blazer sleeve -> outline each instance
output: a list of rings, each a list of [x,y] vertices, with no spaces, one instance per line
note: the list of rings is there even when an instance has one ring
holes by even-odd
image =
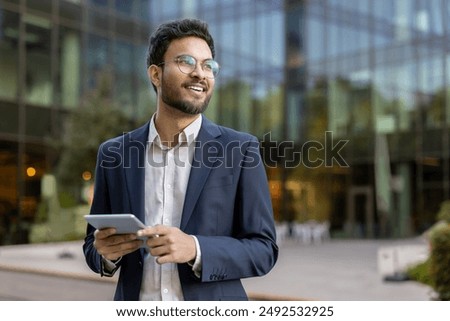
[[[94,194],[90,212],[92,214],[111,213],[108,188],[105,167],[102,165],[106,149],[105,144],[100,145],[98,152],[95,173]],[[83,246],[83,250],[87,264],[93,271],[104,276],[104,272],[103,263],[100,255],[95,248],[93,244],[94,242],[94,236],[95,228],[89,224],[87,224],[86,235]]]
[[[238,167],[239,175],[234,202],[234,216],[229,219],[233,219],[233,235],[223,236],[205,236],[197,235],[202,254],[202,268],[201,281],[205,282],[229,280],[265,275],[272,269],[278,259],[278,248],[276,244],[276,239],[273,212],[266,173],[264,168],[259,149],[259,144],[254,136],[251,141],[247,143],[244,155]]]

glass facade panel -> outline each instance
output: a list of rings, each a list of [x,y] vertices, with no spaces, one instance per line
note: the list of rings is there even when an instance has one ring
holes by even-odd
[[[3,76],[0,80],[0,156],[2,164],[0,194],[0,244],[28,242],[29,229],[15,231],[20,237],[7,227],[3,219],[6,213],[8,217],[14,213],[14,220],[22,225],[32,226],[40,199],[40,186],[42,175],[56,169],[45,167],[55,159],[51,146],[47,146],[47,139],[59,139],[65,131],[65,122],[58,121],[68,117],[71,111],[79,106],[82,97],[91,90],[106,85],[113,99],[128,109],[131,121],[136,121],[140,115],[134,112],[140,104],[145,111],[155,110],[145,72],[145,58],[139,63],[141,74],[134,73],[136,42],[145,56],[149,27],[149,0],[129,1],[123,6],[112,0],[99,1],[55,0],[24,0],[20,1],[0,1],[0,72]],[[26,175],[27,166],[36,169],[36,175],[31,178]],[[127,62],[114,65],[115,58]],[[3,4],[17,12],[5,10]],[[140,87],[145,94],[138,96]],[[130,14],[129,2],[134,13]],[[138,23],[137,18],[146,20]],[[116,22],[110,17],[118,17]],[[129,19],[123,18],[129,14]]]
[[[397,29],[396,35],[398,40],[402,41],[411,39],[416,37],[419,30],[428,28],[428,19],[427,14],[423,15],[418,12],[416,6],[415,1],[403,0],[398,1],[394,1],[396,15],[395,20],[396,25]]]
[[[135,5],[136,1],[128,1],[118,0],[114,0],[115,9],[119,12],[122,13],[130,15],[133,13],[133,5]]]
[[[27,8],[38,11],[41,11],[50,14],[52,11],[52,0],[26,0],[26,2]]]
[[[26,134],[29,136],[40,137],[38,138],[46,137],[50,137],[51,129],[51,109],[47,108],[27,106],[26,111]]]
[[[128,18],[120,17],[116,17],[114,22],[115,24],[115,32],[116,36],[123,38],[127,38],[132,39],[135,28],[135,24],[134,21],[133,21]]]
[[[282,71],[285,64],[286,52],[286,40],[283,36],[285,33],[285,27],[284,29],[285,21],[284,17],[280,12],[272,11],[270,15],[271,16],[269,24],[265,23],[267,29],[265,34],[270,34],[270,41],[265,44],[268,54],[267,59],[271,61],[271,67],[273,67],[280,76],[275,78],[277,85],[283,81],[283,75]],[[260,43],[255,46],[260,46]],[[271,26],[270,28],[267,26]]]
[[[235,36],[236,47],[234,48],[239,48],[239,51],[235,50],[236,56],[233,62],[234,68],[239,71],[242,76],[246,77],[251,74],[255,69],[255,60],[254,55],[256,44],[254,40],[253,33],[255,21],[252,17],[244,17],[236,21],[233,21],[233,23],[236,27],[236,32]]]
[[[19,64],[18,60],[19,56],[18,50],[19,32],[19,14],[0,9],[0,73],[3,77],[0,77],[0,98],[9,99],[16,99],[18,91],[18,68]]]
[[[121,110],[131,118],[133,118],[135,102],[134,88],[133,59],[133,44],[122,42],[117,42],[115,45],[114,61],[115,69],[114,86],[115,84],[114,93],[114,100]]]
[[[17,220],[18,213],[17,209],[18,199],[17,179],[18,173],[17,162],[18,160],[17,145],[0,140],[0,158],[2,166],[0,166],[0,244],[9,244],[14,243],[12,237],[13,222]]]
[[[164,21],[176,19],[176,18],[181,16],[182,10],[183,2],[189,2],[191,1],[173,0],[168,0],[164,1],[150,1],[150,17],[152,24],[157,25]]]
[[[134,74],[137,79],[137,86],[135,94],[137,98],[137,107],[136,118],[141,119],[149,118],[155,110],[156,98],[155,100],[156,95],[150,82],[147,75],[146,63],[147,47],[146,45],[135,46],[134,72]]]
[[[108,14],[104,9],[93,8],[88,11],[88,21],[89,29],[96,32],[100,33],[105,34],[107,33],[110,27],[110,18]]]
[[[443,1],[442,7],[443,7],[442,13],[444,18],[444,23],[447,22],[446,25],[446,33],[448,37],[448,30],[450,30],[450,19],[447,18],[450,16],[450,2],[446,1]]]
[[[394,228],[396,235],[408,236],[410,224],[417,234],[432,224],[441,201],[450,198],[449,132],[450,116],[450,2],[441,0],[359,0],[287,1],[137,0],[131,1],[111,0],[1,1],[5,8],[0,9],[0,94],[0,137],[8,137],[0,142],[2,158],[6,148],[17,159],[7,166],[17,167],[18,160],[33,156],[33,163],[53,158],[49,154],[33,152],[39,144],[33,147],[28,140],[44,142],[44,137],[64,131],[64,124],[58,120],[69,116],[90,90],[105,89],[110,98],[125,111],[132,121],[143,123],[155,110],[155,95],[146,74],[145,59],[149,34],[160,22],[183,17],[197,17],[206,21],[216,42],[216,57],[222,67],[206,116],[221,124],[249,132],[264,140],[268,132],[273,142],[292,141],[298,149],[306,142],[324,142],[327,132],[331,132],[336,141],[349,141],[341,151],[349,166],[320,166],[313,171],[302,165],[292,168],[266,150],[264,157],[272,159],[268,170],[276,219],[329,219],[334,233],[345,236],[350,230],[362,237],[390,236],[381,232],[377,201],[369,201],[376,191],[374,161],[377,134],[386,137],[394,181],[401,179],[406,187],[400,192],[391,190],[400,228]],[[21,199],[39,191],[36,187],[16,186],[11,191],[16,208]],[[320,156],[320,152],[307,154],[311,165]],[[298,213],[287,213],[292,202]],[[368,212],[351,213],[351,206]],[[17,182],[17,174],[7,176]]]
[[[60,18],[69,20],[72,23],[81,24],[82,11],[82,7],[80,5],[80,0],[62,0],[64,1],[59,1],[59,14]]]
[[[314,17],[307,18],[307,22],[306,45],[306,51],[308,62],[312,64],[318,63],[324,58],[326,53],[325,48],[325,37],[326,39],[325,25],[318,19]]]
[[[42,105],[48,106],[52,103],[53,97],[53,85],[51,79],[51,25],[50,21],[41,17],[27,14],[23,17],[26,23],[26,34],[25,38],[26,44],[26,101],[31,104]]]
[[[103,81],[110,82],[112,81],[111,68],[111,59],[110,55],[111,51],[111,41],[104,37],[98,36],[91,33],[88,37],[88,44],[86,52],[86,58],[88,77],[88,89],[98,88]]]
[[[443,193],[441,186],[435,186],[434,188],[432,187],[424,188],[422,192],[420,197],[424,200],[424,207],[422,211],[415,214],[416,216],[415,226],[416,230],[422,231],[428,229],[433,222],[435,222],[436,214],[440,208],[440,204],[444,201],[448,200],[448,196]]]
[[[419,33],[419,37],[426,37],[436,35],[443,35],[445,28],[444,24],[445,18],[445,4],[448,1],[435,1],[417,0],[416,23],[416,27]]]
[[[80,68],[82,60],[81,53],[81,43],[80,34],[78,30],[62,27],[61,26],[59,37],[59,57],[60,61],[59,66],[60,73],[59,80],[59,98],[61,105],[65,108],[75,108],[79,103],[81,92],[81,68]]]
[[[423,92],[423,102],[422,102],[424,110],[423,112],[424,116],[425,128],[431,128],[442,127],[444,120],[444,99],[445,95],[444,86],[444,76],[443,72],[444,68],[444,62],[441,57],[427,57],[419,66],[419,91]]]
[[[286,87],[285,91],[287,122],[286,139],[297,142],[301,141],[305,142],[308,138],[306,133],[308,128],[306,109],[307,108],[305,91],[306,89],[306,78],[305,51],[303,38],[304,30],[304,14],[305,10],[303,5],[299,5],[292,8],[286,13],[286,28],[285,32],[286,54],[286,71],[285,75]]]
[[[450,53],[447,53],[445,59],[445,67],[446,65],[445,71],[445,75],[446,75],[444,91],[445,91],[445,100],[446,104],[445,108],[446,112],[446,123],[450,125]]]
[[[151,13],[150,6],[150,1],[146,0],[136,0],[134,1],[135,7],[135,15],[138,19],[143,20],[140,22],[144,23],[144,27],[152,21],[150,18],[150,11]]]
[[[108,0],[88,0],[89,3],[93,5],[100,6],[107,6],[108,4]]]
[[[4,101],[0,101],[0,115],[3,115],[0,118],[0,133],[13,134],[18,134],[19,116],[17,106],[13,103]]]

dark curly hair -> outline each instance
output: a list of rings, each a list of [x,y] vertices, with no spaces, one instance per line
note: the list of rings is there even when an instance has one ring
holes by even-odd
[[[204,22],[197,19],[182,19],[178,20],[170,21],[162,24],[154,31],[149,40],[148,54],[146,59],[147,63],[147,68],[153,64],[157,65],[163,62],[163,58],[171,42],[174,40],[192,36],[200,38],[206,41],[211,51],[213,59],[215,56],[214,40],[208,30],[208,25]]]

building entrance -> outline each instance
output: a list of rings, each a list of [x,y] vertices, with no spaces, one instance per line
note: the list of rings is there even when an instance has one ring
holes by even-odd
[[[375,238],[375,223],[373,203],[374,195],[372,186],[352,186],[349,190],[347,198],[348,209],[346,215],[346,234],[351,237],[362,238]]]

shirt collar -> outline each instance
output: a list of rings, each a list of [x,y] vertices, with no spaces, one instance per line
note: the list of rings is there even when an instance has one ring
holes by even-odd
[[[179,144],[183,143],[187,143],[189,145],[193,143],[197,139],[202,123],[202,114],[200,116],[179,133]],[[154,121],[155,113],[150,120],[148,142],[157,144],[161,147],[162,145],[160,137],[158,133]]]

